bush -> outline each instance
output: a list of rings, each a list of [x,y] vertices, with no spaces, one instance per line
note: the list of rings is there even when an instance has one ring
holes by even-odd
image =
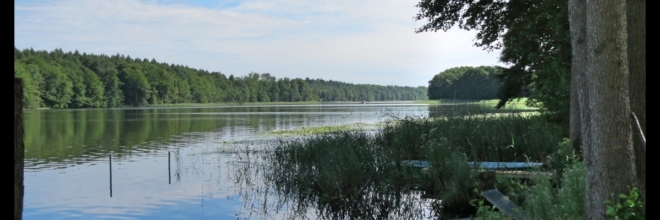
[[[639,195],[637,191],[637,188],[633,188],[629,195],[623,194],[619,194],[619,202],[615,204],[610,201],[606,201],[606,204],[609,204],[606,211],[606,215],[611,219],[618,220],[639,220],[646,219],[645,217],[644,208],[645,204],[639,200]]]

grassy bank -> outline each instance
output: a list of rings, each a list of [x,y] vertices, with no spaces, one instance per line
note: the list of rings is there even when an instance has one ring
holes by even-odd
[[[349,131],[363,131],[376,129],[378,126],[377,124],[355,123],[350,124],[332,125],[313,127],[303,127],[299,129],[285,130],[276,130],[270,131],[265,133],[265,135],[290,136],[296,136],[317,135]]]

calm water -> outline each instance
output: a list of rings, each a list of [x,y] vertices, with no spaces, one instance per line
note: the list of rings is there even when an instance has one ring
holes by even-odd
[[[281,219],[291,215],[286,214],[286,207],[279,207],[280,213],[257,214],[262,201],[256,201],[249,192],[256,189],[254,175],[245,171],[250,162],[249,151],[253,152],[278,137],[265,133],[274,130],[285,130],[316,126],[361,123],[376,124],[392,117],[441,115],[450,110],[455,111],[456,107],[395,103],[372,103],[366,104],[284,105],[153,108],[65,110],[26,111],[24,116],[25,130],[25,176],[24,219],[259,219],[266,218]],[[492,111],[492,108],[474,107],[470,111]]]

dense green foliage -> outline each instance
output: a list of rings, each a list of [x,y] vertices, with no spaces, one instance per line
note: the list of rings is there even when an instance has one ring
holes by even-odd
[[[631,220],[646,219],[645,210],[644,211],[645,203],[640,200],[640,196],[637,188],[633,188],[629,194],[619,194],[619,201],[615,203],[611,201],[605,201],[608,205],[606,213],[609,219],[620,220]]]
[[[416,32],[447,30],[457,24],[461,29],[476,30],[475,46],[482,47],[487,50],[502,49],[500,61],[510,65],[502,70],[500,77],[502,82],[498,95],[500,101],[498,108],[504,106],[509,100],[520,97],[529,97],[528,101],[536,107],[540,107],[547,119],[551,121],[563,123],[567,125],[569,113],[571,50],[567,6],[567,1],[557,0],[542,1],[512,0],[477,1],[467,0],[420,0],[417,6],[421,11],[415,16],[415,20],[427,20],[426,24],[419,28]]]
[[[501,74],[501,68],[497,67],[481,66],[479,67],[458,67],[447,69],[436,75],[429,81],[428,94],[429,99],[448,99],[477,100],[497,99],[497,94],[500,83],[496,76],[496,75]]]
[[[243,77],[227,76],[219,72],[210,72],[174,64],[160,63],[155,60],[139,59],[117,54],[112,56],[102,55],[81,54],[77,51],[64,53],[60,48],[51,52],[28,49],[21,51],[15,48],[14,55],[14,75],[24,80],[25,107],[30,108],[86,108],[136,106],[183,103],[262,102],[331,101],[377,101],[400,100],[426,100],[426,87],[383,86],[377,85],[355,84],[319,79],[282,78],[278,79],[267,73],[251,73]]]

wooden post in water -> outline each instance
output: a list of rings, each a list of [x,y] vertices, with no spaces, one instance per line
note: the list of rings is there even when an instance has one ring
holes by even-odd
[[[23,86],[21,78],[14,78],[14,220],[22,220],[24,190],[24,174],[23,176],[24,168],[24,138],[23,115]]]
[[[110,185],[110,197],[112,197],[112,163],[111,154],[109,154],[109,175],[110,183],[109,181]]]
[[[171,184],[171,173],[170,169],[171,171],[170,166],[170,151],[168,151],[168,184]]]

